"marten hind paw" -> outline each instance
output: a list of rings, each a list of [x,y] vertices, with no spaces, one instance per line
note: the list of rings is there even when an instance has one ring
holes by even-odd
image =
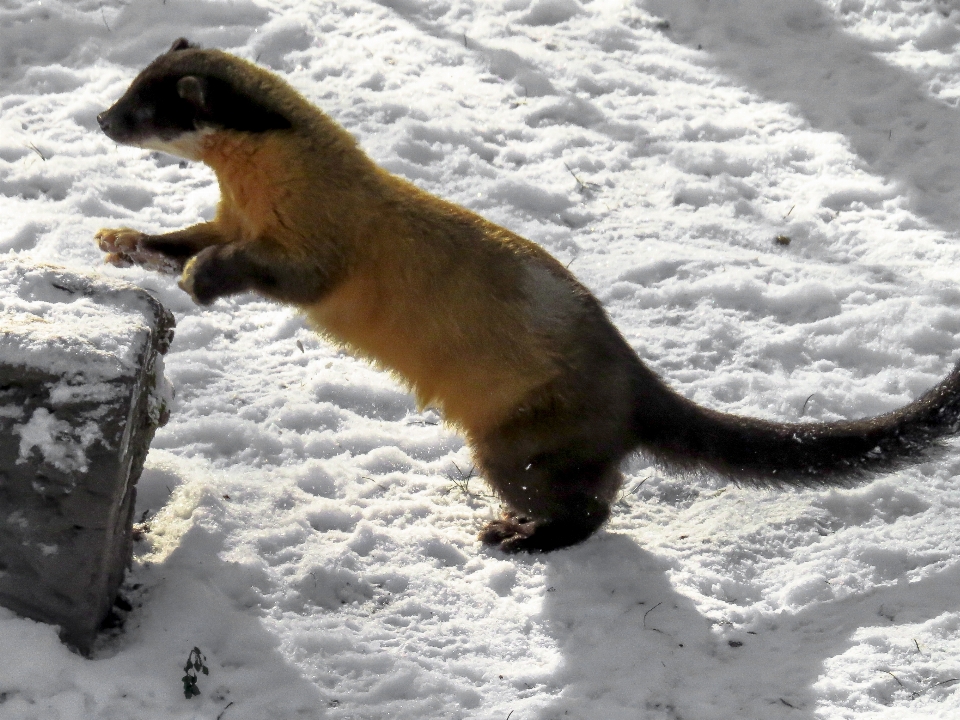
[[[548,552],[580,543],[593,534],[606,518],[606,513],[598,513],[594,515],[570,515],[560,518],[531,520],[508,513],[503,514],[502,518],[489,523],[480,531],[479,538],[484,544],[495,546],[503,552],[513,554],[522,552],[533,553]]]
[[[503,519],[492,521],[486,524],[479,533],[478,538],[485,545],[497,546],[501,550],[508,553],[514,553],[525,550],[523,541],[527,539],[533,534],[535,527],[533,522],[522,522],[505,514]]]

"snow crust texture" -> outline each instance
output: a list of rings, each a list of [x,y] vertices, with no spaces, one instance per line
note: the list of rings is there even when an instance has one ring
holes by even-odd
[[[105,636],[91,661],[61,648],[55,630],[0,611],[0,718],[25,718],[364,718],[791,720],[954,718],[960,715],[960,514],[960,453],[952,443],[944,457],[845,491],[778,493],[739,489],[706,477],[673,477],[636,458],[610,526],[582,546],[542,557],[508,558],[480,549],[474,533],[497,511],[461,442],[392,379],[324,344],[289,310],[250,296],[197,309],[171,280],[137,269],[102,268],[91,236],[104,225],[162,232],[212,217],[218,192],[207,168],[113,143],[97,131],[95,116],[121,94],[137,71],[178,37],[234,52],[277,71],[352,132],[382,166],[541,243],[591,287],[637,352],[682,393],[709,407],[781,420],[832,420],[884,413],[916,397],[949,371],[960,349],[960,4],[951,0],[353,0],[305,3],[285,0],[0,0],[0,253],[106,273],[147,288],[178,316],[165,370],[179,391],[141,477],[137,514],[149,524],[125,593],[133,608],[121,632]],[[208,658],[198,698],[183,699],[182,666],[194,645]]]

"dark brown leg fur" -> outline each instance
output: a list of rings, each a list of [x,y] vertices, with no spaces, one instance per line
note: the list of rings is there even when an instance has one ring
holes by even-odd
[[[486,478],[509,510],[503,519],[487,524],[479,539],[506,552],[544,552],[582,542],[598,529],[608,518],[622,480],[618,465],[636,444],[630,427],[637,394],[634,384],[636,356],[606,318],[597,302],[586,298],[583,311],[564,327],[572,342],[565,355],[565,372],[528,399],[501,427],[474,443],[475,457]]]
[[[478,453],[478,459],[488,482],[497,492],[507,508],[502,519],[486,524],[478,537],[486,544],[498,546],[504,552],[544,552],[579,543],[596,531],[609,518],[611,506],[622,481],[618,468],[621,457],[619,453],[609,457],[596,457],[595,449],[581,454],[568,448],[530,455],[527,440],[517,443],[504,442],[505,438],[498,438],[492,442],[486,442]],[[485,459],[479,455],[488,456],[493,452],[495,459]]]
[[[190,260],[185,267],[180,283],[181,288],[190,294],[198,304],[208,305],[218,298],[253,290],[277,301],[296,304],[310,304],[319,301],[333,286],[331,274],[322,268],[308,265],[283,255],[280,249],[266,242],[233,243],[205,248]]]

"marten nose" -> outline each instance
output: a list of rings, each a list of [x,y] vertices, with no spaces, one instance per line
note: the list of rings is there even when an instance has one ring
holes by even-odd
[[[104,111],[97,116],[97,120],[100,127],[102,131],[106,132],[110,130],[111,125],[111,121],[108,115],[108,111]]]

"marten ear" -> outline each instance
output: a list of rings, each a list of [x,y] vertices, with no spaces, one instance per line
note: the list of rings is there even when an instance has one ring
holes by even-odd
[[[179,79],[176,86],[179,96],[193,105],[200,110],[209,110],[206,84],[204,80],[195,76],[189,75]]]
[[[204,126],[251,132],[261,132],[269,130],[291,128],[291,123],[284,116],[254,98],[239,91],[221,79],[191,75],[187,75],[177,80],[176,89],[179,96],[194,108],[193,122],[199,127]]]
[[[181,37],[175,40],[168,51],[170,53],[182,50],[191,48],[196,47],[189,42],[186,38]]]

